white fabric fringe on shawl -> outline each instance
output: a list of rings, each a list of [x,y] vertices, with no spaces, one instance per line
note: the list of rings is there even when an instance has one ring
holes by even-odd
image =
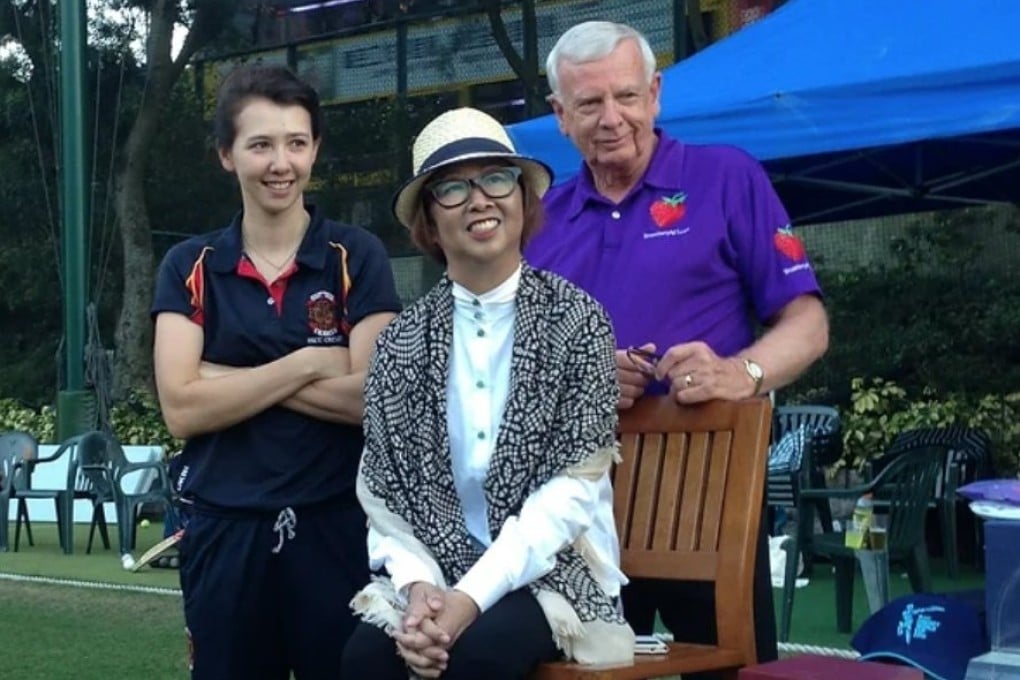
[[[631,662],[634,654],[634,634],[629,625],[614,624],[599,620],[583,623],[565,598],[561,594],[542,589],[536,598],[551,628],[555,643],[568,659],[584,664],[613,664]],[[404,519],[388,510],[383,500],[372,495],[359,475],[357,482],[357,495],[368,517],[370,525],[383,536],[394,539],[420,559],[430,570],[434,584],[442,590],[448,589],[443,574],[430,550],[413,535],[412,528]],[[380,627],[390,635],[399,628],[407,603],[388,577],[376,577],[351,600],[350,607],[366,622]],[[565,471],[567,475],[596,480],[607,471],[612,462],[620,462],[617,446],[602,448],[586,462]],[[583,535],[574,542],[574,546],[601,583],[607,567],[598,559],[587,538]]]

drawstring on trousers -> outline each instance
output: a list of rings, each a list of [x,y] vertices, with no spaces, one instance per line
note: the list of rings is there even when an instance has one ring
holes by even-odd
[[[273,531],[278,534],[278,542],[271,552],[279,555],[286,540],[294,540],[296,534],[295,529],[297,522],[296,512],[290,507],[286,507],[280,511],[274,525]]]

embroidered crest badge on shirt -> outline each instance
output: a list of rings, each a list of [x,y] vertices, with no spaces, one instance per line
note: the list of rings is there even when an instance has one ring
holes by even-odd
[[[308,312],[308,322],[312,333],[318,337],[332,337],[338,333],[338,326],[336,318],[336,307],[334,295],[328,291],[320,290],[310,296],[306,304]]]
[[[651,204],[650,209],[650,215],[658,228],[663,229],[681,220],[686,213],[686,207],[685,203],[687,196],[683,191],[670,196],[662,196]]]
[[[805,259],[806,253],[804,246],[800,238],[792,233],[791,225],[788,224],[777,231],[773,238],[774,245],[781,254],[790,260],[796,262],[800,262]]]

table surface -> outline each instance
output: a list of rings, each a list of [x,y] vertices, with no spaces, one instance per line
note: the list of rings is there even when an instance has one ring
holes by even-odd
[[[738,676],[739,680],[817,680],[821,678],[825,680],[924,680],[923,672],[911,667],[858,661],[837,657],[804,655],[744,668],[740,670]]]

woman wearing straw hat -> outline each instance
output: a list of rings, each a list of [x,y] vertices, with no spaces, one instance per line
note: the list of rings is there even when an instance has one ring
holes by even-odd
[[[370,677],[525,678],[538,663],[564,656],[587,663],[624,661],[633,655],[633,634],[620,615],[616,597],[626,580],[620,569],[608,474],[615,453],[616,399],[614,340],[606,314],[589,296],[557,276],[531,269],[521,258],[522,246],[541,224],[541,196],[551,183],[551,172],[543,163],[518,155],[499,122],[478,110],[463,108],[440,115],[421,132],[413,147],[414,176],[397,192],[392,209],[419,248],[447,266],[441,281],[381,333],[366,382],[365,447],[358,479],[358,496],[369,518],[370,566],[384,573],[351,602],[363,620],[345,647],[343,668]]]

